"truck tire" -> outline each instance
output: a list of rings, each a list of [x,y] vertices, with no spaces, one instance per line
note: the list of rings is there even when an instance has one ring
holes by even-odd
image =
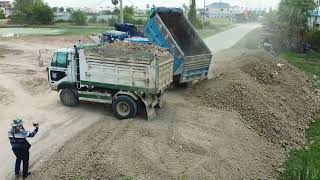
[[[74,107],[78,105],[79,103],[79,98],[78,96],[73,90],[69,89],[63,89],[60,93],[60,101],[66,106],[70,107]]]
[[[112,103],[112,107],[114,116],[121,120],[123,119],[134,118],[136,115],[138,110],[136,101],[130,97],[126,96],[119,96],[115,98]]]

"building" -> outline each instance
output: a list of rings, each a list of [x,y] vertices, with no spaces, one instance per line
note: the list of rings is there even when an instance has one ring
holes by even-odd
[[[0,0],[0,10],[2,10],[6,16],[7,17],[11,15],[12,13],[12,7],[11,2],[7,0],[5,1]]]
[[[216,2],[211,4],[207,6],[206,7],[206,15],[209,17],[219,17],[223,18],[226,17],[230,17],[231,11],[230,13],[231,9],[231,8],[230,4],[221,2],[222,3],[218,2]]]
[[[231,18],[243,13],[245,10],[245,8],[244,7],[236,6],[231,6],[230,4],[222,2],[216,2],[211,4],[207,6],[206,7],[206,16],[211,17],[229,18]]]
[[[308,19],[308,26],[310,27],[314,27],[315,25],[318,29],[320,25],[320,13],[316,11],[312,13],[311,13],[310,17]]]

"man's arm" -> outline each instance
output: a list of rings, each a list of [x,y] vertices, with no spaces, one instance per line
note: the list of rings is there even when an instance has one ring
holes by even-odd
[[[28,136],[26,137],[33,137],[37,134],[39,127],[36,127],[33,132],[29,133],[31,132],[28,132]]]
[[[36,127],[33,132],[31,132],[24,130],[22,133],[24,137],[24,138],[33,137],[37,134],[39,127]]]

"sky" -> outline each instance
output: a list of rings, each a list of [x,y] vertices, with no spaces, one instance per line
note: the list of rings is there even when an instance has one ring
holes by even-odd
[[[46,2],[51,6],[76,7],[83,7],[96,8],[108,6],[112,6],[111,0],[43,0]],[[133,5],[145,9],[147,4],[159,6],[174,7],[181,7],[183,3],[188,4],[189,4],[190,0],[123,0],[124,4],[127,5]],[[231,4],[234,5],[238,5],[243,7],[254,8],[268,8],[272,7],[275,8],[279,2],[281,0],[222,0],[222,2],[226,2]],[[201,0],[196,0],[197,6],[198,7],[203,7],[204,3],[204,1],[208,4],[215,2],[219,2],[219,0]]]

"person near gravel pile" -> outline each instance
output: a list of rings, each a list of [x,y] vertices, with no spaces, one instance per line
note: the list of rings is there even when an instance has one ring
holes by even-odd
[[[9,140],[12,147],[12,149],[16,157],[15,168],[15,174],[17,177],[20,173],[21,160],[23,163],[23,177],[25,178],[31,174],[28,170],[29,168],[29,150],[31,147],[30,143],[25,139],[34,137],[37,133],[39,129],[39,124],[37,123],[32,124],[35,128],[33,132],[26,131],[24,128],[22,119],[15,119],[11,125],[10,130],[9,128],[8,134]]]

